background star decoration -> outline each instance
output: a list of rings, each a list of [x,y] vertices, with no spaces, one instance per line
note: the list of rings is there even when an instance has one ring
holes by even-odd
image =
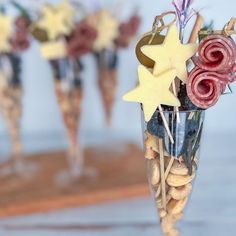
[[[13,19],[10,17],[6,16],[2,14],[0,14],[0,51],[3,52],[9,52],[11,50],[10,39],[12,35],[12,27]]]
[[[69,0],[65,0],[63,1],[57,5],[56,4],[56,9],[59,13],[60,11],[63,16],[64,14],[64,18],[68,27],[73,28],[74,26],[74,20],[76,13],[75,9],[74,8],[69,2]]]
[[[100,51],[106,48],[112,48],[115,39],[118,35],[119,29],[119,23],[108,11],[104,10],[100,11],[96,17],[92,17],[92,18],[88,20],[90,24],[97,29],[97,38],[94,43],[94,50],[96,51]]]
[[[72,29],[66,24],[67,20],[63,11],[59,11],[51,6],[46,6],[42,9],[42,13],[43,17],[38,23],[37,26],[45,30],[47,32],[49,40],[55,40],[58,36],[63,35],[68,35],[70,34]]]
[[[124,94],[123,100],[133,102],[138,102],[143,104],[144,115],[146,121],[149,121],[159,105],[180,106],[180,102],[174,94],[170,92],[170,87],[176,76],[176,69],[171,69],[163,73],[158,76],[155,76],[145,67],[141,65],[138,68],[139,81],[139,85],[133,90],[125,95]]]
[[[163,44],[159,45],[147,45],[142,47],[141,50],[144,54],[155,62],[154,71],[154,75],[157,75],[171,68],[176,69],[176,76],[186,84],[187,76],[188,78],[186,62],[196,53],[198,48],[197,44],[187,44],[185,45],[180,42],[178,30],[176,26],[172,25],[169,29],[166,37]]]

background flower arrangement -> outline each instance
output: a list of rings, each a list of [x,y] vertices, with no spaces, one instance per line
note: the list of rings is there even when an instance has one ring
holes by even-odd
[[[97,59],[99,72],[99,86],[101,90],[105,108],[108,123],[110,124],[112,107],[115,97],[115,93],[117,80],[116,76],[117,70],[118,49],[127,47],[137,33],[140,23],[140,19],[136,14],[127,21],[121,23],[107,10],[102,9],[90,15],[82,17],[78,17],[75,9],[80,5],[74,5],[65,0],[57,4],[48,4],[42,7],[38,14],[38,18],[31,26],[32,36],[41,43],[41,53],[43,57],[49,61],[52,68],[55,81],[55,89],[59,105],[67,132],[70,146],[69,153],[70,175],[74,175],[79,176],[85,173],[83,169],[83,151],[77,135],[81,113],[81,108],[83,93],[83,81],[80,76],[83,67],[81,63],[81,57],[89,53],[95,54]]]
[[[124,22],[120,22],[107,10],[102,9],[87,17],[88,23],[97,29],[97,38],[94,44],[93,51],[97,62],[98,78],[98,84],[103,103],[105,114],[106,123],[108,127],[111,125],[112,115],[112,111],[115,99],[117,88],[118,81],[117,80],[118,56],[118,52],[120,49],[124,49],[128,47],[137,34],[138,32],[141,20],[137,13],[134,13],[128,20]]]
[[[1,33],[0,38],[0,73],[1,77],[0,86],[0,105],[2,113],[7,125],[12,145],[12,151],[13,165],[6,168],[2,173],[3,175],[15,172],[22,172],[26,167],[22,162],[22,147],[20,137],[20,132],[22,109],[22,98],[23,92],[21,76],[21,54],[30,47],[31,41],[29,27],[31,23],[30,17],[25,9],[20,6],[17,2],[11,0],[11,4],[18,10],[18,16],[14,17],[7,16],[6,9],[2,5],[0,16],[0,29]]]

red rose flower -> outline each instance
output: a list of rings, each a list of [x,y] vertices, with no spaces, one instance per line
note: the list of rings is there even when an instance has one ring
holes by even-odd
[[[14,51],[23,51],[29,48],[30,44],[29,35],[28,36],[28,31],[22,29],[22,30],[17,29],[12,39],[11,40],[12,47]]]
[[[27,17],[23,16],[20,16],[16,18],[15,22],[15,26],[20,29],[27,29],[30,25],[30,21]]]
[[[139,16],[135,15],[129,19],[129,21],[121,23],[120,27],[119,28],[119,35],[117,39],[115,41],[116,46],[121,48],[125,48],[128,47],[130,42],[132,38],[136,35],[139,28],[140,24],[141,21]]]
[[[84,21],[81,22],[77,24],[73,33],[70,37],[67,38],[67,49],[69,57],[80,57],[85,54],[90,52],[92,50],[94,42],[97,36],[97,31],[86,22]]]

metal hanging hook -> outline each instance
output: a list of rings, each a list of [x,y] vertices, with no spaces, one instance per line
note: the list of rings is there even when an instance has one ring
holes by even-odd
[[[176,22],[177,18],[177,15],[175,11],[170,11],[166,12],[162,14],[155,17],[153,24],[153,32],[160,32],[166,28],[170,27],[172,25]],[[170,15],[174,15],[174,19],[168,23],[166,25],[164,18]]]

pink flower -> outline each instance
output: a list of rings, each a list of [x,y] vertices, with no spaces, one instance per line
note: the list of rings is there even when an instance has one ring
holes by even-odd
[[[136,15],[133,15],[129,20],[129,21],[121,23],[120,27],[119,28],[119,33],[120,33],[118,37],[115,41],[115,44],[118,46],[116,47],[124,48],[128,47],[131,40],[137,34],[141,21],[140,17]]]
[[[29,36],[27,31],[22,29],[22,30],[17,29],[15,33],[11,40],[12,47],[14,51],[23,51],[29,48],[30,44]]]
[[[71,57],[75,58],[76,57],[80,57],[92,51],[93,45],[95,40],[97,36],[97,31],[86,22],[85,21],[81,21],[81,22],[77,24],[73,33],[70,37],[67,38],[67,46],[68,56]]]
[[[23,16],[20,16],[16,18],[15,22],[15,26],[20,29],[27,29],[30,25],[30,21],[27,17]]]
[[[11,42],[13,50],[14,51],[23,51],[29,48],[30,44],[30,42],[28,28],[30,24],[30,20],[27,17],[23,16],[19,16],[15,21],[15,32],[12,38],[11,37]]]

